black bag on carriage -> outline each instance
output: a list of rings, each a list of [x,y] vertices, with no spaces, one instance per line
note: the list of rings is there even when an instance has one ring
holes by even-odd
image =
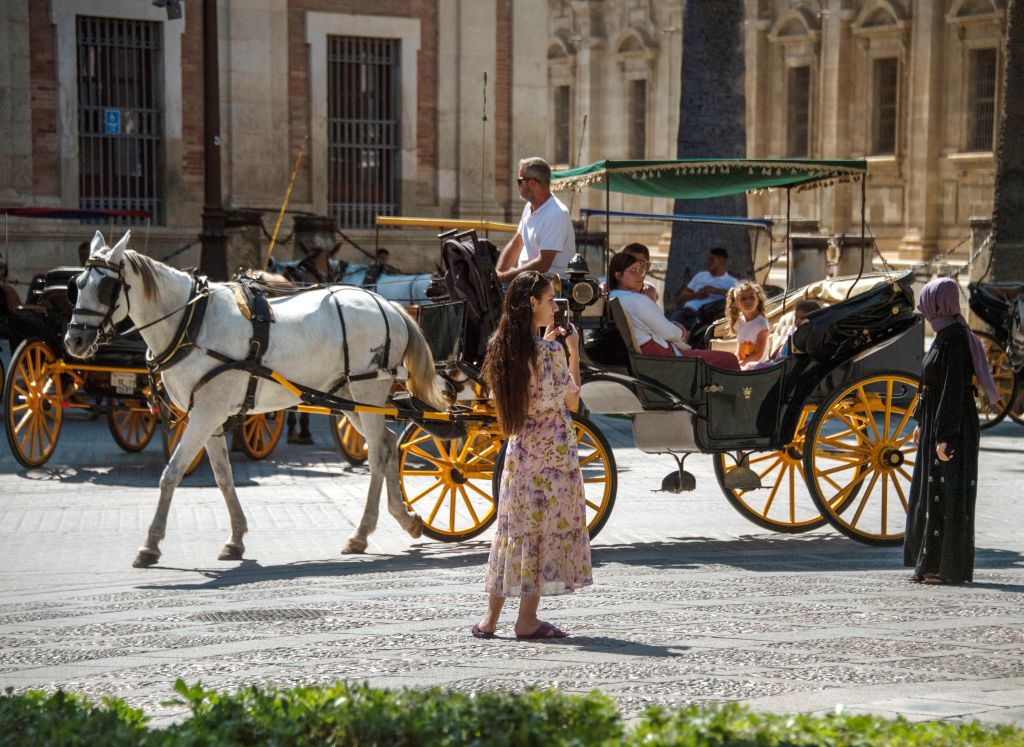
[[[912,293],[899,283],[884,282],[850,299],[809,314],[806,323],[794,333],[792,340],[794,351],[805,353],[818,362],[831,362],[849,358],[872,346],[880,339],[891,337],[894,329],[907,329],[916,322]]]
[[[466,337],[463,349],[467,362],[478,365],[482,365],[488,339],[497,326],[502,298],[501,285],[495,270],[498,254],[498,248],[487,239],[479,239],[473,231],[445,240],[442,249],[442,257],[446,268],[445,284],[452,300],[465,300],[467,314]]]

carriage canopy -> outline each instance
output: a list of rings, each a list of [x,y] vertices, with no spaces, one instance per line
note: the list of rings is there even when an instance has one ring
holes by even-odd
[[[780,188],[806,189],[838,183],[859,181],[867,171],[867,162],[862,160],[740,159],[706,159],[652,160],[605,160],[574,169],[552,172],[552,190],[580,190],[589,186],[604,190],[648,197],[683,199],[703,199]]]

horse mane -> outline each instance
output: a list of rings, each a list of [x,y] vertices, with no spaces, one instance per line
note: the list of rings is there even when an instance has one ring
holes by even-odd
[[[125,257],[133,268],[139,275],[142,281],[143,289],[143,294],[146,299],[151,299],[156,290],[156,270],[163,264],[146,255],[137,252],[133,250],[125,250]]]

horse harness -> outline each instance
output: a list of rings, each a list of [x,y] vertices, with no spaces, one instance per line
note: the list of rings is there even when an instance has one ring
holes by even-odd
[[[188,412],[192,409],[196,393],[204,386],[221,374],[231,371],[248,372],[249,378],[246,393],[241,409],[229,418],[224,427],[224,432],[236,426],[255,405],[256,388],[260,378],[279,384],[300,398],[303,403],[316,406],[330,405],[337,391],[351,382],[377,378],[377,372],[351,375],[347,328],[343,307],[336,294],[341,288],[332,289],[329,294],[335,305],[341,327],[344,368],[343,375],[328,392],[322,392],[289,382],[271,369],[263,365],[262,360],[269,343],[270,324],[274,321],[272,308],[261,286],[257,283],[244,280],[239,284],[244,295],[253,329],[246,358],[239,361],[216,351],[203,348],[198,349],[221,363],[201,377],[190,394]],[[385,326],[385,344],[378,349],[374,357],[379,369],[397,375],[397,370],[388,366],[391,349],[390,323],[380,298],[375,294],[369,293],[380,310]]]

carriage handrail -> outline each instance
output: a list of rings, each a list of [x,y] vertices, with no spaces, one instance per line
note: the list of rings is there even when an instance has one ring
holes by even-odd
[[[518,230],[518,224],[479,220],[452,219],[442,218],[425,218],[390,216],[377,216],[376,221],[377,226],[404,227],[412,227],[442,229],[477,230],[514,233]]]

